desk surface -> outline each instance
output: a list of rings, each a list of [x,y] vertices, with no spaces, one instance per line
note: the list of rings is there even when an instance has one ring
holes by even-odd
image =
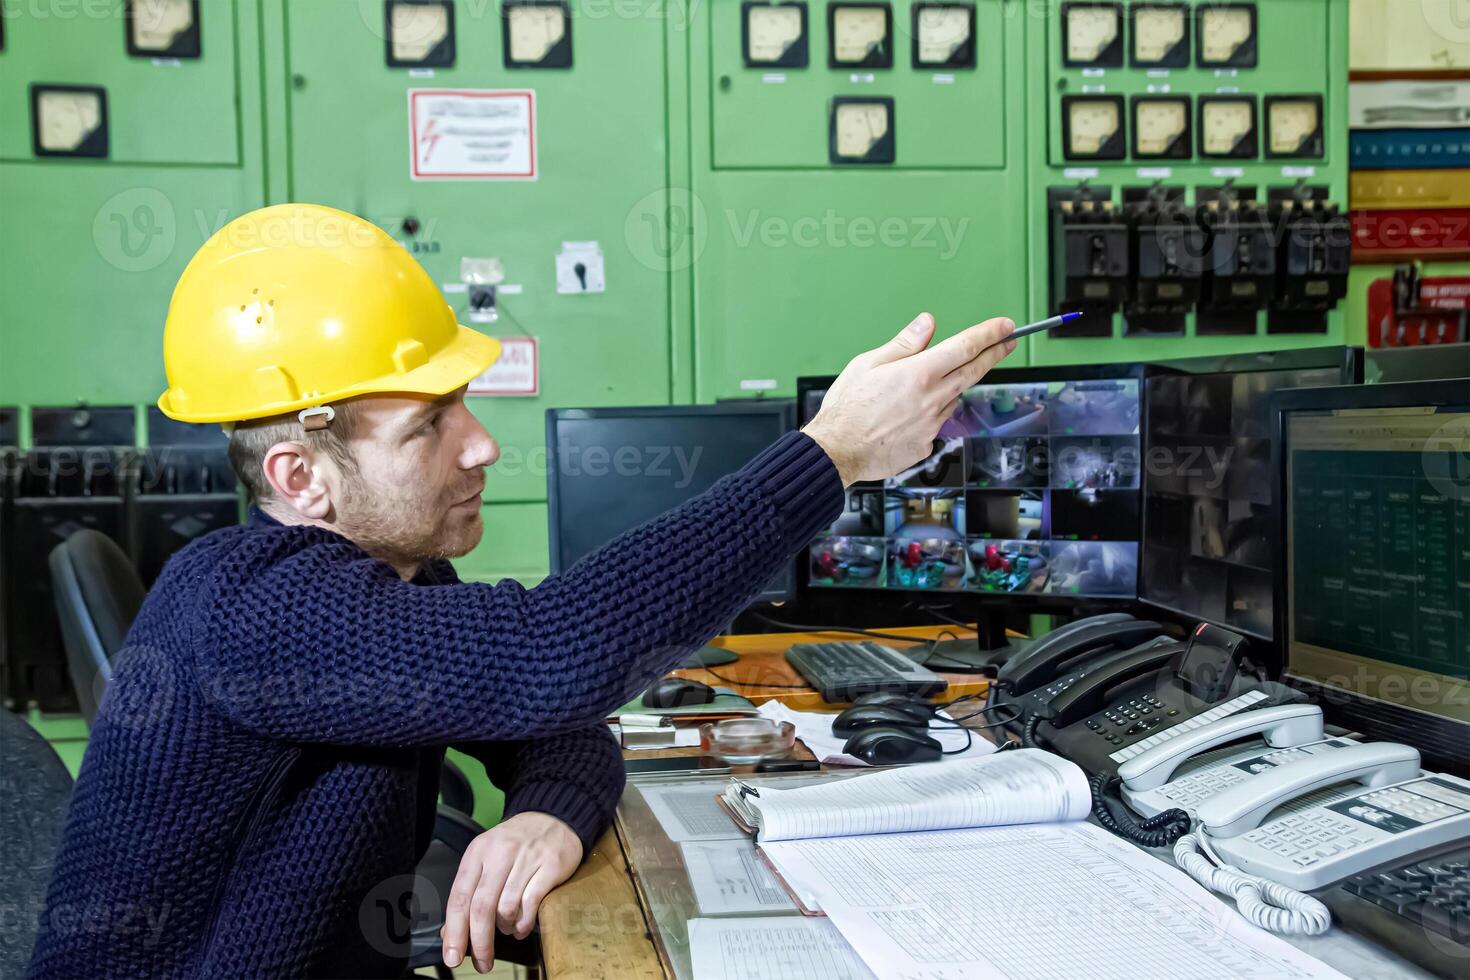
[[[671,975],[654,942],[628,866],[624,843],[611,828],[597,843],[578,871],[544,900],[539,916],[544,961],[549,977],[602,978],[660,978]],[[681,676],[731,688],[758,704],[777,698],[797,710],[833,710],[816,691],[758,685],[792,685],[805,683],[784,658],[784,649],[797,642],[854,640],[854,634],[834,633],[763,634],[723,637],[714,642],[741,656],[738,662],[714,669],[722,678],[700,668],[676,671]],[[948,627],[904,627],[881,632],[914,636],[914,643],[886,640],[880,642],[901,649],[944,634],[966,637],[974,634]],[[947,697],[984,692],[987,682],[976,674],[940,673],[951,683]],[[639,759],[700,754],[697,748],[637,750]],[[794,755],[798,758],[813,758],[799,742]]]
[[[550,978],[666,978],[674,976],[652,935],[648,909],[639,896],[626,856],[630,844],[645,848],[659,846],[659,842],[621,840],[616,830],[608,830],[573,877],[551,893],[543,903],[539,917],[545,967]],[[1427,974],[1388,951],[1335,927],[1325,936],[1287,940],[1349,976],[1357,978],[1428,978]],[[780,655],[788,644],[816,639],[852,639],[846,634],[776,634],[726,638],[721,643],[742,656],[741,661],[715,670],[729,678],[770,683],[801,683]],[[828,708],[815,692],[735,687],[756,702],[778,698],[798,709]],[[984,681],[972,675],[947,675],[953,683],[949,696],[984,691]],[[698,748],[640,750],[637,755],[644,758],[699,754]],[[726,685],[702,669],[681,670],[679,675]],[[939,634],[938,628],[886,630],[926,638]],[[798,744],[797,757],[812,758],[803,745]]]
[[[676,675],[701,681],[710,685],[729,687],[757,704],[778,699],[795,710],[833,710],[833,706],[824,701],[819,693],[805,686],[806,682],[785,659],[784,651],[795,643],[855,641],[865,638],[849,632],[759,634],[718,638],[712,645],[725,647],[742,658],[738,662],[710,670],[695,668],[676,671]],[[952,627],[899,627],[879,631],[887,634],[915,637],[912,642],[884,639],[876,641],[896,649],[906,649],[926,640],[955,636],[968,639],[974,633]],[[983,693],[989,685],[979,674],[935,671],[950,684],[946,698]],[[788,685],[802,685],[805,690],[791,690]]]

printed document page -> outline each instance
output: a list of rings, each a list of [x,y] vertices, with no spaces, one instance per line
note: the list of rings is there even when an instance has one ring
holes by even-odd
[[[749,840],[711,842],[689,841],[680,844],[686,869],[702,915],[710,916],[795,911],[796,907]]]
[[[1220,980],[1343,980],[1342,975],[1278,938],[1252,925],[1178,870],[1089,824],[1079,822],[1041,826],[1014,826],[892,835],[774,842],[763,847],[789,885],[816,893],[822,908],[877,977],[907,980],[1077,980]]]
[[[873,976],[835,927],[824,918],[782,917],[691,919],[687,925],[694,978],[702,980],[873,980]]]

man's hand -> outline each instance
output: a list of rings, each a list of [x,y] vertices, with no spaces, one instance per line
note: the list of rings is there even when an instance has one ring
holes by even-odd
[[[521,938],[528,936],[535,925],[539,905],[546,895],[576,870],[584,852],[580,840],[564,822],[545,813],[527,812],[511,817],[475,839],[463,856],[446,905],[446,921],[441,933],[444,963],[451,968],[458,966],[468,949],[477,972],[487,972],[494,964],[494,930]]]
[[[958,397],[1015,348],[1016,341],[1007,339],[1016,327],[1010,319],[996,318],[972,327],[926,350],[936,328],[931,314],[921,313],[900,334],[883,346],[853,358],[827,392],[820,411],[803,430],[827,452],[836,465],[843,484],[888,478],[927,457],[941,425],[954,411]]]

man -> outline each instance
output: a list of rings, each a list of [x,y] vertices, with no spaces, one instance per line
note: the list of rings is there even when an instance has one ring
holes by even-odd
[[[499,448],[464,404],[464,387],[498,356],[497,341],[459,325],[426,273],[393,240],[365,221],[323,207],[288,205],[247,214],[211,237],[184,271],[171,302],[163,343],[169,387],[158,403],[172,418],[229,425],[231,461],[256,502],[248,525],[207,534],[172,558],[141,610],[102,703],[72,801],[31,967],[32,976],[373,976],[401,974],[406,954],[370,929],[378,901],[396,902],[428,840],[444,747],[467,744],[506,792],[506,819],[469,849],[447,904],[443,960],[490,968],[496,932],[528,935],[542,898],[572,872],[606,825],[622,789],[621,759],[602,718],[711,637],[841,508],[846,484],[889,476],[923,457],[959,394],[1013,348],[1010,321],[992,320],[926,350],[935,324],[923,314],[885,346],[851,361],[804,432],[789,434],[702,496],[626,535],[536,588],[459,582],[446,559],[467,553],[481,538],[481,490]]]

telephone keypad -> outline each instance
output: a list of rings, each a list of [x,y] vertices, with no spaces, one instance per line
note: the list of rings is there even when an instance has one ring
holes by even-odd
[[[1371,839],[1352,823],[1327,812],[1318,811],[1309,815],[1293,815],[1260,827],[1244,835],[1244,840],[1255,844],[1302,868],[1309,867],[1341,852],[1369,843]]]
[[[1120,745],[1138,735],[1146,736],[1109,755],[1110,760],[1119,764],[1168,739],[1269,700],[1270,695],[1262,690],[1253,690],[1218,705],[1201,714],[1179,722],[1165,721],[1178,715],[1178,709],[1169,707],[1153,695],[1143,695],[1136,699],[1105,709],[1099,716],[1129,738],[1114,740],[1106,725],[1097,733],[1107,738],[1110,744]],[[1144,707],[1152,708],[1156,714],[1144,719],[1141,712]],[[1147,734],[1151,729],[1166,725],[1170,726],[1153,734]],[[1135,723],[1144,726],[1134,731],[1128,731]]]

